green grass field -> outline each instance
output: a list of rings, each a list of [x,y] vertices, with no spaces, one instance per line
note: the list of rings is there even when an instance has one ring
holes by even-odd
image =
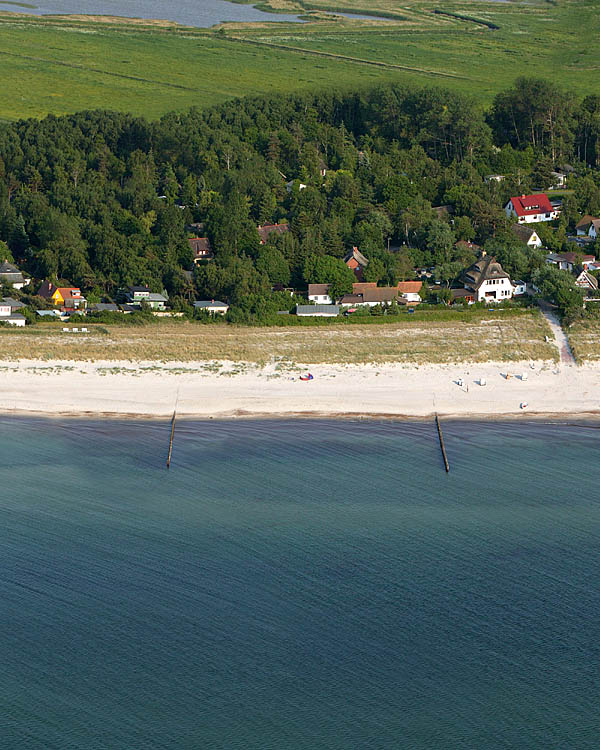
[[[330,17],[307,24],[227,25],[221,30],[191,30],[171,25],[159,26],[0,15],[0,118],[12,119],[96,108],[117,109],[154,118],[168,111],[209,106],[233,97],[333,87],[344,89],[390,80],[442,86],[474,94],[483,103],[488,103],[497,91],[508,86],[517,75],[543,76],[581,95],[600,91],[598,39],[600,0],[517,3],[473,0],[451,0],[442,4],[427,0],[269,0],[263,4],[279,10],[304,12],[312,8],[395,14],[404,20],[366,21],[334,21]],[[500,27],[493,31],[471,21],[432,13],[441,6],[447,12],[479,19]]]

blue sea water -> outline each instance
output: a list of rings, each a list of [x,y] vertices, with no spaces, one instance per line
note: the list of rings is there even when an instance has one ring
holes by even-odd
[[[449,422],[443,425],[452,472],[444,473],[434,426],[426,423],[295,421],[179,422],[170,472],[164,468],[170,425],[161,422],[61,421],[0,417],[0,747],[31,750],[184,749],[302,750],[530,748],[539,750],[598,748],[600,733],[600,594],[598,564],[600,549],[599,430],[590,425]]]

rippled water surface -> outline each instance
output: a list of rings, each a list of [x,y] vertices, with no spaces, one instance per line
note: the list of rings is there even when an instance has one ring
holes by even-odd
[[[347,749],[596,748],[600,734],[598,558],[600,553],[599,430],[589,426],[447,422],[445,432],[452,472],[444,473],[432,424],[265,421],[178,423],[171,471],[164,468],[169,431],[168,423],[19,420],[0,418],[0,745],[7,748],[72,750],[143,749],[343,750]]]
[[[251,5],[235,3],[224,0],[176,0],[172,3],[161,0],[23,0],[23,5],[19,2],[4,2],[0,1],[0,9],[22,13],[47,14],[73,14],[102,15],[143,18],[148,19],[165,19],[192,26],[207,27],[225,21],[255,22],[260,21],[295,21],[299,17],[292,15],[267,13],[256,9]]]

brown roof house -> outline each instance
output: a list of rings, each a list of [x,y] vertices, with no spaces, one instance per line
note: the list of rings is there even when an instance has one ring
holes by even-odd
[[[215,257],[211,247],[209,239],[205,237],[196,237],[188,239],[189,244],[193,254],[193,258],[195,265],[206,260],[211,260]]]
[[[273,233],[278,234],[278,235],[286,233],[289,231],[289,225],[286,221],[285,223],[259,225],[257,229],[260,239],[260,244],[265,245],[269,237]]]
[[[581,236],[588,235],[590,227],[594,221],[599,221],[596,217],[586,214],[580,220],[575,226],[577,236]]]
[[[363,282],[363,269],[366,268],[369,262],[367,258],[359,251],[357,247],[353,247],[351,251],[343,258],[344,263],[353,271],[358,281]]]
[[[543,243],[533,227],[520,224],[511,224],[511,230],[516,237],[531,248],[541,248]]]
[[[481,258],[462,273],[459,280],[463,283],[464,288],[474,293],[477,301],[494,302],[512,298],[514,289],[509,276],[494,256],[489,256],[484,252]]]
[[[549,253],[546,257],[546,262],[557,265],[560,270],[564,270],[572,272],[575,266],[580,265],[584,265],[585,266],[595,261],[595,256],[590,254],[585,254],[574,252],[563,252],[561,253]]]

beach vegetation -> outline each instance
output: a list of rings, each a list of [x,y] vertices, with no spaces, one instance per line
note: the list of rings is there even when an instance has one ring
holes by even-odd
[[[122,316],[122,325],[88,324],[88,334],[62,333],[61,326],[46,324],[18,329],[3,329],[0,335],[0,347],[4,361],[20,359],[53,360],[192,362],[206,362],[222,360],[263,364],[273,361],[301,364],[394,362],[412,364],[500,361],[555,360],[558,352],[553,344],[546,341],[551,329],[537,310],[506,309],[502,311],[444,309],[434,308],[429,311],[416,311],[412,316],[405,313],[342,318],[339,322],[319,319],[317,324],[290,316],[281,316],[277,326],[243,326],[219,323],[201,326],[185,319],[133,324],[125,323],[134,316]]]

